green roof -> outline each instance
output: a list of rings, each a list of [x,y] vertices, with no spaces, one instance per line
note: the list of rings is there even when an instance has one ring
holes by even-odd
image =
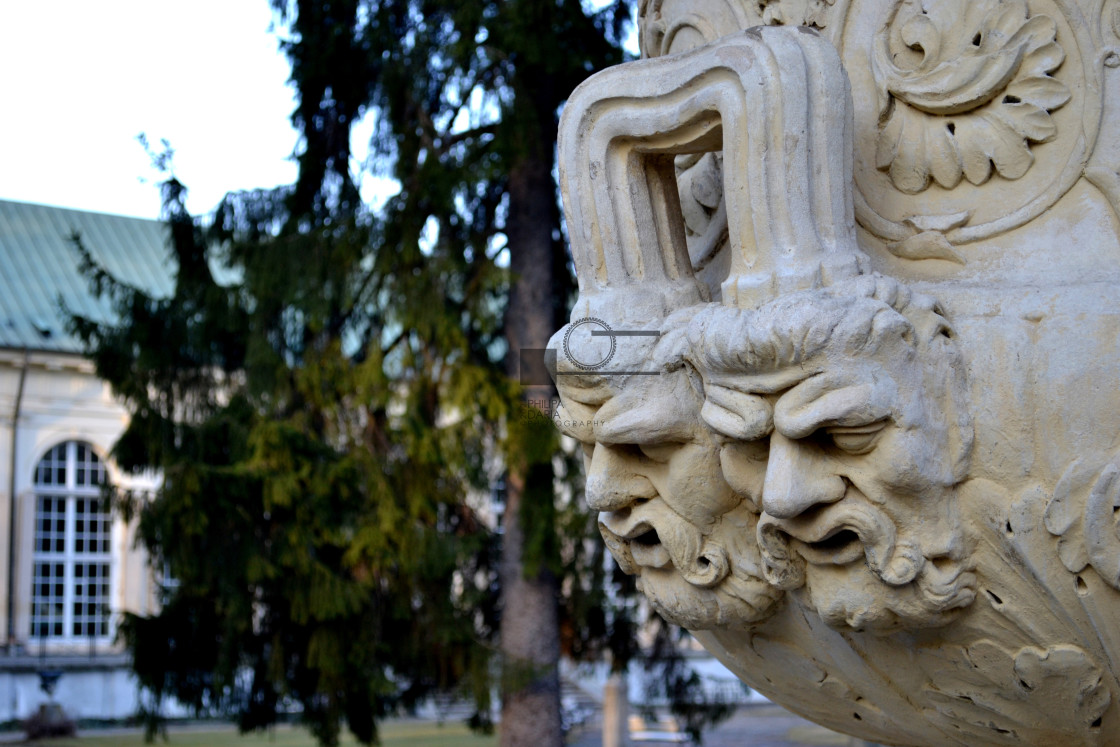
[[[80,343],[68,334],[61,304],[81,315],[100,320],[113,319],[112,309],[106,301],[95,298],[78,270],[78,257],[70,237],[78,235],[91,254],[116,277],[157,296],[170,295],[172,288],[172,273],[166,227],[158,221],[87,212],[69,209],[0,200],[0,348],[82,353]]]

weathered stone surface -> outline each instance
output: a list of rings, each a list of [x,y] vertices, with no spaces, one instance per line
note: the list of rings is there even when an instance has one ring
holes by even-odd
[[[565,427],[587,453],[587,495],[610,551],[663,616],[686,627],[746,682],[792,710],[831,728],[887,745],[1120,744],[1120,341],[1120,1],[1067,0],[770,0],[648,0],[640,11],[644,59],[594,75],[571,96],[561,124],[561,184],[581,292],[569,325],[554,336]]]

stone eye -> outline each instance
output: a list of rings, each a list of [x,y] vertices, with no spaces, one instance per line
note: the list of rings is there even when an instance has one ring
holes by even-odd
[[[835,426],[824,429],[834,446],[847,454],[860,455],[870,452],[874,447],[879,435],[886,428],[887,421],[880,421],[866,425],[849,427]]]

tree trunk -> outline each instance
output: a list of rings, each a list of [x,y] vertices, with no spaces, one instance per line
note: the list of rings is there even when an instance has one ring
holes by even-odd
[[[526,573],[526,530],[554,532],[554,527],[524,527],[525,501],[553,500],[551,461],[538,455],[534,464],[531,447],[529,459],[510,466],[501,567],[502,613],[500,641],[503,667],[500,742],[503,747],[559,747],[563,744],[560,721],[559,676],[558,582],[545,557],[534,558]],[[511,377],[518,377],[520,349],[545,347],[555,325],[552,227],[555,186],[551,177],[552,154],[551,141],[537,130],[527,141],[523,156],[517,160],[510,174],[510,210],[507,227],[513,283],[507,315],[508,367]],[[536,387],[526,390],[527,399],[546,400],[551,396],[551,387]],[[535,427],[552,427],[546,423]]]
[[[504,747],[560,747],[563,743],[561,730],[558,665],[559,641],[556,578],[545,569],[527,578],[521,561],[524,534],[518,525],[521,499],[526,493],[523,476],[511,473],[507,481],[508,492],[502,566],[503,608],[501,634],[503,669],[500,744]]]

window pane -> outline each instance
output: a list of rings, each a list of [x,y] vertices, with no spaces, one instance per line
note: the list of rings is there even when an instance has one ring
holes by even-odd
[[[65,528],[65,500],[52,496],[39,496],[37,501],[36,534],[34,545],[37,552],[42,553],[62,552],[64,548]]]
[[[106,513],[102,512],[100,507],[101,501],[91,498],[78,498],[75,502],[75,519],[74,526],[75,552],[81,554],[107,554],[109,550],[109,540],[111,528],[111,519]]]
[[[75,484],[78,486],[84,486],[88,485],[88,478],[86,466],[87,456],[88,449],[85,444],[78,443],[76,447],[76,457]]]
[[[102,463],[89,445],[79,443],[76,450],[76,459],[75,482],[77,486],[84,487],[100,485],[103,479],[104,472]]]
[[[65,486],[66,443],[53,447],[41,460],[36,468],[35,479],[35,485],[56,486]]]
[[[109,566],[107,562],[99,563],[78,563],[75,570],[80,567],[83,580],[74,586],[74,602],[72,606],[73,635],[98,635],[102,627],[102,622],[107,619],[109,596],[109,584],[99,582],[99,579],[107,579],[109,574]],[[107,633],[107,623],[104,629]]]
[[[31,623],[32,629],[40,638],[52,634],[56,621],[60,626],[63,612],[62,598],[63,584],[54,582],[60,577],[62,570],[61,564],[37,562],[33,564],[32,607],[32,616]]]

